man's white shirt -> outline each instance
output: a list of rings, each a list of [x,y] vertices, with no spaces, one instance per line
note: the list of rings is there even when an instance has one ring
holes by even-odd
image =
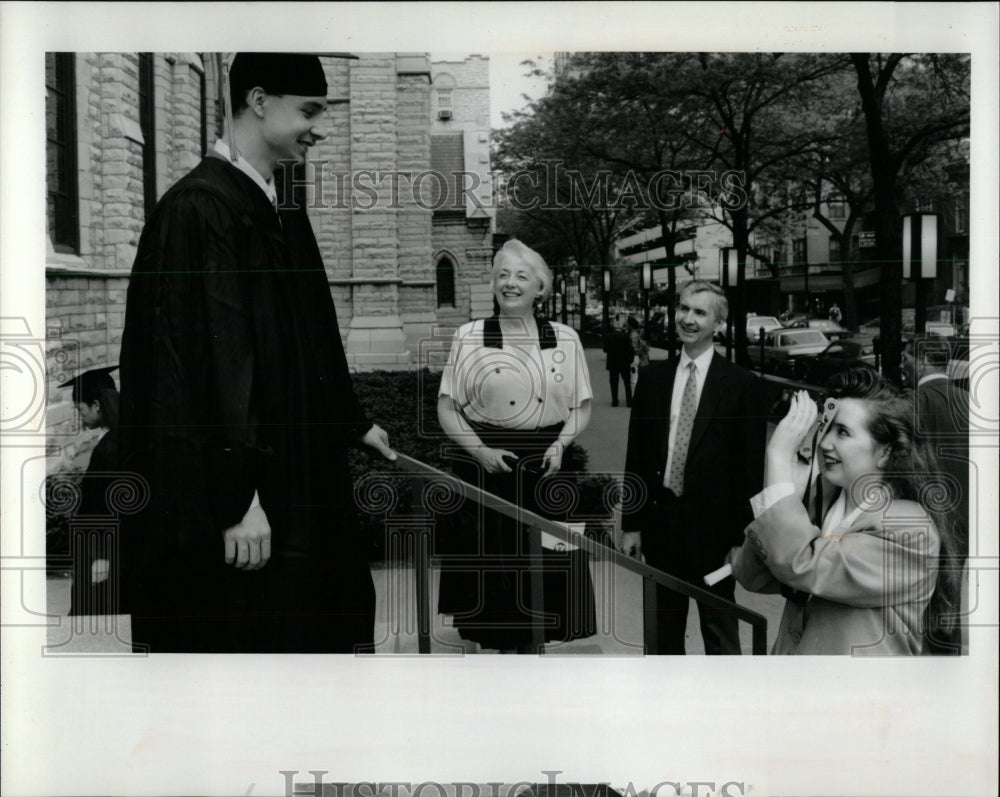
[[[273,177],[267,182],[243,155],[238,154],[235,163],[231,158],[231,151],[227,143],[218,138],[214,146],[215,151],[249,177],[259,186],[277,212],[277,195]]]

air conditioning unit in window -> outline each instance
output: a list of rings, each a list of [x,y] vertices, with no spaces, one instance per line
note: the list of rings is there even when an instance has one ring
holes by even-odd
[[[440,109],[438,112],[438,120],[448,120],[452,118],[452,111],[449,109]]]

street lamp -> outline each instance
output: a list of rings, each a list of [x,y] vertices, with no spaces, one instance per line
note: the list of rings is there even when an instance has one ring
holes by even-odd
[[[720,281],[720,286],[724,288],[731,287],[735,287],[738,277],[738,253],[736,247],[724,247],[720,249],[720,263],[719,267]]]
[[[729,288],[735,287],[738,281],[738,250],[734,247],[724,247],[720,249],[719,273],[721,286],[728,296]],[[730,313],[726,327],[726,358],[731,360],[732,348],[732,318]]]
[[[609,330],[609,310],[610,294],[612,286],[611,273],[609,266],[603,266],[602,270],[603,304],[602,331],[603,335],[607,335]]]
[[[923,332],[926,324],[926,300],[927,280],[934,280],[937,276],[938,234],[938,216],[933,213],[915,213],[903,215],[902,266],[902,279],[912,279],[915,283],[915,299],[914,330],[918,333]]]
[[[567,325],[567,315],[566,286],[565,275],[560,275],[558,281],[558,286],[559,302],[561,314],[561,321],[563,325]]]
[[[652,264],[647,261],[642,264],[641,269],[641,282],[643,294],[643,315],[644,319],[643,328],[648,339],[649,330],[650,308],[650,293],[652,285]]]
[[[584,327],[586,300],[587,278],[587,272],[581,269],[579,273],[579,282],[578,286],[580,299],[580,333],[582,337],[584,331]]]

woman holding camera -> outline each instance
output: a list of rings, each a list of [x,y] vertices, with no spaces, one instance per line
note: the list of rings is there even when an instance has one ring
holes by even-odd
[[[493,317],[464,324],[457,332],[441,381],[437,413],[443,430],[457,446],[454,472],[465,481],[542,516],[557,508],[546,500],[545,479],[559,472],[567,445],[589,424],[592,392],[584,353],[577,334],[571,328],[534,316],[535,302],[542,302],[551,291],[552,275],[541,256],[520,242],[512,239],[496,254],[491,280],[497,312]],[[527,652],[532,644],[531,569],[527,532],[517,521],[466,501],[462,528],[443,558],[439,612],[452,615],[462,637],[501,652]],[[568,641],[595,633],[594,599],[586,553],[574,550],[544,553],[544,609],[545,641]]]
[[[959,497],[934,475],[938,470],[933,456],[914,435],[912,405],[872,370],[856,369],[836,375],[828,385],[829,397],[817,432],[817,407],[804,391],[793,396],[789,412],[776,429],[766,449],[765,489],[752,500],[756,520],[746,529],[747,542],[730,554],[735,576],[745,588],[760,592],[781,592],[788,598],[773,652],[781,654],[842,654],[865,655],[920,654],[927,634],[946,636],[955,622],[958,605],[958,572],[949,566],[956,547],[949,515]],[[816,435],[815,459],[820,472],[812,490],[811,465],[799,449]],[[806,505],[814,507],[812,519]]]

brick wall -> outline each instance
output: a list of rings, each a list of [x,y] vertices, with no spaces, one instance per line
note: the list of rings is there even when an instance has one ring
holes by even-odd
[[[471,318],[471,289],[473,285],[482,285],[488,283],[492,262],[491,238],[488,220],[469,221],[463,220],[435,220],[433,228],[433,247],[435,261],[443,253],[451,257],[456,267],[455,308],[435,307],[439,321],[443,323],[461,323]],[[431,298],[436,306],[436,291]]]
[[[350,94],[351,62],[345,59],[336,59],[325,64],[328,87],[328,107],[323,121],[327,138],[316,146],[311,157],[317,161],[316,171],[309,175],[314,187],[306,190],[310,200],[310,214],[328,275],[332,278],[349,278],[353,271],[352,226],[352,212],[349,205],[350,199],[351,139]],[[334,296],[338,311],[338,320],[343,330],[349,325],[352,315],[349,289],[334,288]]]
[[[453,79],[452,98],[453,121],[468,122],[480,128],[488,128],[490,114],[489,91],[489,58],[478,55],[473,55],[461,61],[436,61],[432,63],[432,79],[435,86],[442,84],[446,87],[450,82],[447,78]],[[435,114],[434,128],[443,130],[450,123],[438,121]]]
[[[79,53],[76,60],[77,142],[80,242],[79,256],[49,254],[46,271],[47,389],[47,429],[52,443],[61,453],[50,462],[50,469],[78,468],[85,466],[85,455],[100,436],[95,432],[79,434],[79,423],[71,402],[71,391],[56,386],[83,370],[118,363],[128,278],[145,220],[142,158],[144,145],[156,147],[156,189],[159,196],[201,159],[200,57],[195,54],[154,54],[154,136],[146,142],[139,126],[138,59],[137,53]],[[208,83],[205,92],[211,95],[213,84]]]
[[[398,82],[399,86],[396,117],[397,129],[397,167],[400,172],[418,173],[427,168],[430,161],[431,138],[428,120],[430,108],[430,90],[428,78],[424,75],[401,76]],[[408,182],[401,186],[399,203],[402,207],[397,212],[398,236],[398,275],[405,280],[432,279],[432,264],[429,257],[431,248],[431,210],[419,206],[412,194],[412,185]]]
[[[478,176],[478,186],[473,192],[479,202],[465,198],[466,213],[469,218],[494,217],[489,146],[490,134],[489,59],[477,54],[460,61],[440,61],[432,63],[432,134],[463,132],[463,151],[464,170]],[[438,118],[440,92],[450,92],[452,117],[449,121]]]
[[[76,460],[89,451],[100,435],[86,434],[77,441],[76,434],[80,427],[71,400],[71,390],[58,388],[59,384],[88,369],[118,363],[124,319],[125,301],[128,280],[126,276],[60,276],[49,274],[47,281],[46,299],[47,363],[47,430],[51,441],[58,445],[64,442],[70,447],[62,452],[62,458],[53,462],[49,469],[83,466]]]

